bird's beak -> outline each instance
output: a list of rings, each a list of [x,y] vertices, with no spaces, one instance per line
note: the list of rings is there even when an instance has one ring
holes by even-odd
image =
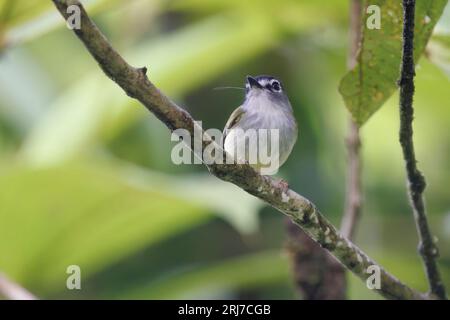
[[[247,76],[247,82],[250,86],[253,90],[253,88],[262,89],[262,87],[256,79],[250,76]]]

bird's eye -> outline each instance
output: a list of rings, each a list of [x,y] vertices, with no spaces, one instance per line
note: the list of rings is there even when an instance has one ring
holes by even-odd
[[[281,91],[281,87],[279,82],[275,80],[271,83],[271,85],[273,90],[277,92],[280,92]]]

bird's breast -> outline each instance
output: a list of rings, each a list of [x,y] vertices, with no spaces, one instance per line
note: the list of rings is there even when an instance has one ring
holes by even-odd
[[[234,155],[237,147],[236,142],[241,138],[243,133],[248,132],[248,130],[256,130],[257,136],[257,141],[253,141],[260,149],[262,143],[261,136],[264,133],[259,129],[265,129],[264,134],[269,134],[268,138],[262,141],[269,143],[268,152],[275,152],[278,154],[280,165],[285,162],[293,147],[297,138],[297,125],[295,119],[290,111],[279,108],[266,108],[263,110],[256,108],[247,111],[238,124],[230,130],[225,140],[224,146],[226,151]],[[250,141],[246,138],[242,142],[247,144],[245,148],[249,148]],[[277,143],[277,147],[273,149],[273,143]],[[246,158],[249,156],[246,151]]]

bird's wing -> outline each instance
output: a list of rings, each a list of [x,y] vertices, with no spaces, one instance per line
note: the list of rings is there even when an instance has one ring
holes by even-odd
[[[236,125],[245,113],[245,112],[242,107],[243,106],[241,106],[234,110],[226,124],[224,129],[223,132],[223,141],[225,141],[225,139],[231,128],[232,129]]]

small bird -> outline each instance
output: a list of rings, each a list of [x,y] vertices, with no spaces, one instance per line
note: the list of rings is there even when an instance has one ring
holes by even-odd
[[[266,149],[269,153],[273,150],[277,150],[278,164],[274,172],[275,174],[278,169],[287,159],[292,150],[297,139],[298,131],[297,123],[293,114],[292,107],[280,81],[272,76],[261,75],[255,77],[247,76],[245,87],[245,102],[232,113],[224,128],[223,136],[224,150],[234,157],[238,149],[239,137],[242,137],[242,130],[245,132],[250,129],[254,129],[257,131],[261,129],[277,129],[278,133],[278,148],[275,148],[269,144],[274,143],[271,139],[262,139],[258,134],[257,145],[258,153],[261,147],[261,143],[266,143]],[[259,158],[256,163],[249,162],[249,156],[248,149],[250,149],[248,137],[245,137],[245,160],[254,168],[262,173],[263,169],[268,167],[267,163],[262,164]]]

